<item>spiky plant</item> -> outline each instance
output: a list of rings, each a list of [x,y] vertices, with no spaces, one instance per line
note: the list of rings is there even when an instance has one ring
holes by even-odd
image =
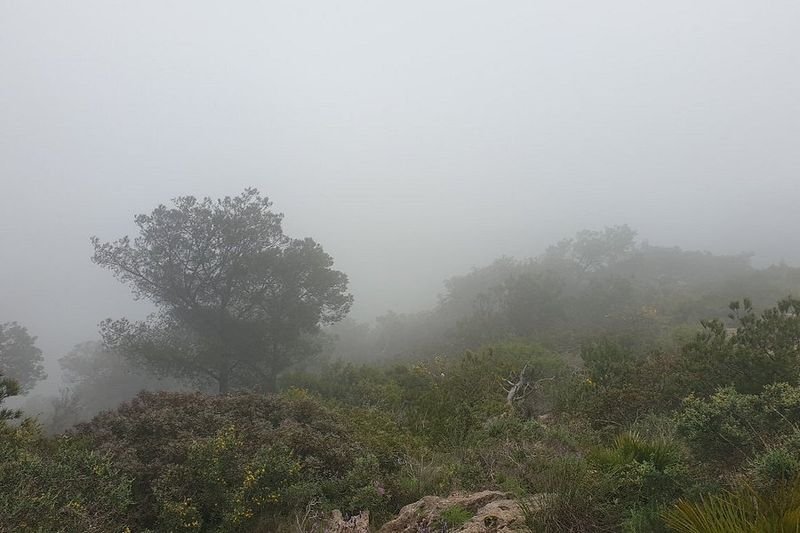
[[[704,497],[695,502],[680,500],[670,509],[664,513],[664,521],[675,531],[681,533],[800,533],[800,477],[765,494],[756,490],[749,486],[745,486],[737,490]]]

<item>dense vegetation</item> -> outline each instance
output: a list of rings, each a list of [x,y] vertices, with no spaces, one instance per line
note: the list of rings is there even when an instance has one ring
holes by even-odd
[[[718,256],[639,244],[627,226],[582,232],[530,260],[501,259],[487,267],[449,280],[437,308],[417,315],[385,315],[371,325],[345,321],[323,331],[322,326],[340,320],[349,305],[345,279],[314,241],[285,239],[266,199],[251,192],[216,203],[181,199],[173,211],[161,206],[150,218],[137,218],[144,237],[98,246],[95,258],[159,304],[159,314],[139,326],[123,320],[105,323],[104,343],[83,343],[61,360],[70,384],[51,417],[36,421],[8,408],[0,411],[0,531],[318,531],[320,521],[336,508],[347,514],[369,509],[376,528],[405,505],[427,495],[498,488],[514,494],[521,503],[541,494],[543,505],[526,507],[526,527],[533,531],[795,531],[800,521],[800,301],[786,295],[800,293],[800,270],[784,265],[755,270],[746,256]],[[0,343],[0,401],[22,392],[12,377],[29,387],[41,356],[26,333],[29,370],[16,376]],[[272,241],[259,241],[258,224],[267,224]],[[463,510],[453,509],[451,523],[463,521]],[[179,239],[175,246],[158,243],[156,237]],[[253,246],[236,247],[238,236],[244,235]],[[181,265],[200,275],[188,278],[179,272]]]

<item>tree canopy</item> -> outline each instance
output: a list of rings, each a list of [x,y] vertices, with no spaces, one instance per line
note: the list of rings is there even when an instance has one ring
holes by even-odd
[[[93,262],[112,271],[118,279],[130,286],[138,298],[146,298],[155,304],[159,311],[144,322],[133,323],[123,319],[103,322],[101,330],[106,345],[163,373],[214,381],[222,394],[234,386],[246,386],[273,391],[276,375],[298,358],[308,354],[312,347],[306,339],[323,325],[343,319],[352,304],[352,296],[347,292],[347,275],[333,269],[333,260],[314,239],[292,239],[282,232],[282,214],[271,212],[271,202],[255,189],[247,189],[238,196],[215,200],[190,196],[176,198],[171,207],[160,205],[151,214],[135,216],[139,235],[132,240],[127,236],[113,242],[102,242],[95,236]]]
[[[43,360],[41,350],[35,346],[36,337],[30,335],[26,328],[14,322],[0,324],[0,373],[16,381],[22,394],[31,389],[36,382],[45,378],[46,374],[42,365]]]

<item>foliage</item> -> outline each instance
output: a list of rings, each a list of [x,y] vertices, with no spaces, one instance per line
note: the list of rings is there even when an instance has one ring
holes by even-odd
[[[682,455],[673,442],[655,438],[647,438],[635,433],[622,433],[616,437],[610,445],[597,447],[585,453],[569,455],[562,452],[554,456],[541,455],[525,459],[524,493],[535,495],[520,497],[528,527],[533,531],[602,531],[615,530],[621,526],[625,531],[661,531],[665,529],[660,517],[660,508],[683,494],[691,479]]]
[[[155,483],[154,492],[159,509],[159,525],[173,531],[236,531],[255,528],[255,524],[290,510],[298,504],[293,500],[301,495],[305,487],[299,485],[301,478],[301,465],[287,448],[279,446],[266,446],[259,449],[250,457],[242,458],[242,445],[234,427],[228,427],[212,437],[193,442],[188,449],[185,461],[180,464],[169,465]]]
[[[565,532],[586,532],[609,531],[620,519],[612,495],[614,488],[613,479],[604,473],[591,469],[585,461],[578,458],[562,458],[545,463],[529,482],[541,496],[534,502],[523,509],[526,520],[526,526],[532,531]]]
[[[347,515],[369,509],[374,527],[422,496],[491,489],[515,493],[532,531],[782,531],[796,522],[800,465],[799,301],[788,297],[760,313],[755,302],[800,286],[800,269],[783,266],[756,272],[746,256],[720,256],[638,244],[627,226],[582,232],[530,260],[505,259],[449,281],[437,308],[418,314],[386,314],[370,326],[347,321],[322,332],[319,327],[339,319],[350,305],[343,278],[316,244],[286,238],[266,199],[249,190],[239,197],[217,201],[183,198],[138,219],[140,237],[96,246],[96,259],[161,307],[158,315],[143,323],[105,322],[104,345],[81,344],[61,361],[71,387],[55,403],[63,423],[130,396],[134,389],[163,386],[153,373],[173,375],[170,385],[250,390],[218,396],[195,393],[144,393],[57,438],[44,438],[32,420],[3,422],[0,428],[0,514],[6,529],[38,531],[276,531],[320,531],[333,508]],[[471,518],[467,509],[450,508],[436,526],[449,529]],[[723,304],[735,290],[751,291],[755,298],[730,305],[727,319]],[[19,391],[13,381],[0,380],[0,402]],[[308,288],[323,290],[309,301],[295,299]],[[281,393],[264,395],[280,372]],[[302,359],[324,346],[324,360]]]
[[[41,350],[35,346],[36,337],[31,336],[26,328],[14,322],[0,324],[0,374],[16,381],[22,393],[27,392],[38,381],[46,377],[42,364],[43,360]]]
[[[708,496],[696,501],[682,500],[664,514],[665,521],[675,531],[682,533],[780,533],[797,532],[800,522],[800,482],[796,479],[766,492],[760,492],[747,485],[733,491]]]
[[[389,482],[396,501],[401,504],[411,503],[427,495],[446,495],[455,485],[459,465],[450,454],[421,449],[405,455],[400,459],[400,467],[398,472]]]
[[[460,505],[454,505],[443,510],[440,514],[438,523],[433,525],[442,527],[445,530],[449,530],[449,528],[456,529],[471,519],[474,514]]]
[[[383,315],[372,328],[364,324],[337,331],[339,342],[328,352],[344,359],[418,359],[523,337],[561,352],[576,353],[584,343],[603,337],[613,337],[641,356],[655,348],[675,348],[670,335],[675,328],[695,328],[700,320],[727,320],[726,306],[733,298],[749,295],[754,307],[767,305],[789,294],[800,292],[800,269],[783,264],[759,270],[751,266],[751,256],[744,254],[727,256],[634,242],[635,232],[624,225],[596,231],[586,230],[551,247],[542,256],[526,259],[503,257],[486,266],[446,280],[439,303],[435,308],[418,313]]]
[[[612,339],[604,338],[584,345],[581,350],[581,358],[584,364],[584,372],[575,374],[562,389],[559,410],[563,412],[580,412],[599,427],[617,426],[628,424],[649,413],[665,412],[677,406],[684,392],[676,378],[675,374],[680,362],[672,353],[656,351],[646,355],[637,355],[629,348]]]
[[[107,349],[100,342],[91,341],[76,344],[71,351],[59,360],[64,380],[67,386],[61,390],[59,395],[50,399],[49,405],[37,405],[34,399],[25,404],[26,412],[36,413],[45,430],[49,433],[59,434],[80,422],[88,420],[101,411],[115,408],[123,402],[131,399],[142,390],[186,390],[187,384],[174,379],[156,376],[144,368],[137,367],[118,353]]]
[[[566,239],[549,248],[546,255],[548,260],[555,260],[568,261],[575,264],[581,272],[592,272],[607,268],[623,260],[634,252],[636,232],[626,225],[619,226],[607,227],[603,231],[583,230],[577,233],[573,239]]]
[[[548,351],[538,346],[519,342],[508,342],[451,358],[440,358],[412,364],[380,368],[347,364],[333,364],[318,375],[298,373],[288,377],[286,385],[304,387],[325,397],[335,399],[346,404],[381,409],[391,412],[407,428],[433,446],[451,446],[462,443],[479,430],[487,418],[500,415],[508,410],[505,379],[517,376],[524,368],[531,387],[527,396],[514,407],[530,414],[549,407],[553,400],[548,383],[569,373],[569,366]]]
[[[623,523],[627,528],[638,522],[641,529],[646,523],[651,532],[664,527],[658,518],[658,508],[681,496],[692,483],[692,477],[682,454],[675,442],[662,439],[647,439],[636,433],[626,432],[617,436],[611,446],[595,451],[590,457],[590,462],[612,477],[614,486],[613,497],[615,502],[630,513]]]
[[[86,447],[84,443],[69,437],[62,437],[54,441],[45,441],[33,421],[28,420],[18,427],[0,426],[0,531],[41,532],[64,532],[81,531],[92,532],[125,531],[127,508],[131,504],[130,479],[119,471],[109,458]]]
[[[702,394],[710,394],[719,386],[731,386],[740,392],[753,393],[758,392],[766,385],[777,382],[797,383],[800,358],[800,300],[789,297],[779,301],[777,306],[766,310],[759,316],[755,314],[751,301],[746,299],[741,303],[737,301],[730,304],[730,318],[736,321],[737,328],[731,333],[720,320],[703,321],[704,331],[683,348],[684,367],[681,372],[686,376],[690,390]]]
[[[677,429],[686,439],[694,454],[703,460],[720,462],[731,466],[751,458],[773,446],[788,445],[800,439],[798,428],[800,421],[800,388],[783,383],[767,385],[760,394],[743,394],[730,387],[721,389],[706,400],[692,394],[685,400],[682,408],[676,415]]]
[[[123,282],[131,286],[136,296],[150,300],[161,310],[146,323],[135,324],[124,320],[104,322],[103,329],[104,341],[139,362],[172,375],[187,375],[216,382],[223,394],[236,385],[260,386],[274,391],[276,375],[309,349],[306,335],[317,332],[320,325],[339,321],[349,309],[353,298],[346,292],[347,276],[331,268],[334,260],[312,239],[291,239],[284,234],[281,225],[282,215],[270,211],[271,203],[254,189],[247,189],[240,195],[215,201],[188,196],[175,199],[172,209],[161,205],[149,215],[139,215],[134,219],[140,233],[133,241],[127,236],[109,244],[93,238],[95,263],[110,270]]]
[[[747,477],[751,479],[754,487],[760,489],[768,489],[788,482],[800,476],[800,456],[797,444],[798,435],[794,434],[790,442],[781,446],[774,446],[757,455],[751,460]]]
[[[15,380],[5,378],[1,372],[0,375],[0,427],[7,420],[18,418],[21,414],[19,410],[9,409],[5,407],[2,407],[2,403],[9,397],[16,396],[19,392],[19,386]]]
[[[282,396],[238,395],[215,397],[199,394],[143,393],[117,411],[100,414],[92,422],[78,426],[78,434],[88,439],[94,448],[110,455],[121,469],[134,480],[134,496],[139,504],[132,516],[133,523],[143,529],[163,522],[197,531],[234,530],[242,524],[264,523],[305,507],[312,499],[347,511],[356,510],[367,504],[376,509],[390,497],[383,487],[383,470],[374,455],[345,424],[346,419],[300,390]]]

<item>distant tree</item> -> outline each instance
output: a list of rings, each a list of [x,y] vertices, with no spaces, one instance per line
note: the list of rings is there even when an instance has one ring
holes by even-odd
[[[636,244],[635,240],[636,232],[626,225],[607,227],[601,231],[585,230],[578,232],[573,239],[564,240],[548,249],[544,260],[565,260],[573,262],[579,270],[585,273],[596,272],[612,265],[628,257],[635,250]]]
[[[554,273],[547,272],[540,274],[528,273],[510,278],[502,285],[502,311],[505,316],[504,320],[511,328],[512,333],[517,336],[527,336],[548,328],[552,328],[564,315],[562,296],[563,281]]]
[[[145,322],[107,321],[100,327],[105,343],[128,357],[164,373],[214,381],[220,393],[227,393],[234,385],[274,390],[277,374],[310,350],[309,335],[317,333],[321,325],[335,323],[345,316],[353,301],[347,290],[347,275],[333,269],[333,260],[313,239],[291,239],[282,232],[282,215],[270,212],[271,203],[254,189],[247,189],[240,196],[198,200],[191,196],[175,198],[173,207],[160,206],[151,213],[134,218],[140,234],[132,241],[128,237],[106,244],[93,237],[95,263],[112,271],[123,282],[131,286],[137,297],[150,299],[160,310]]]
[[[41,350],[35,346],[36,337],[31,336],[26,328],[14,322],[0,324],[0,373],[9,377],[17,382],[21,393],[28,392],[36,382],[46,377],[42,364],[43,360]]]
[[[512,277],[530,269],[532,265],[530,261],[522,262],[507,256],[496,259],[493,263],[482,268],[474,268],[469,273],[449,278],[444,283],[445,293],[440,298],[440,303],[439,307],[442,312],[460,319],[465,317],[473,312],[477,299],[483,297],[490,291],[500,286]]]
[[[111,350],[98,341],[88,341],[74,345],[73,350],[58,360],[63,372],[63,379],[70,389],[61,391],[60,397],[53,399],[53,425],[65,429],[80,420],[87,420],[101,411],[115,408],[121,403],[130,399],[143,390],[186,390],[186,386],[176,379],[160,377],[145,367],[136,365],[116,351]],[[60,419],[59,412],[66,415]]]

